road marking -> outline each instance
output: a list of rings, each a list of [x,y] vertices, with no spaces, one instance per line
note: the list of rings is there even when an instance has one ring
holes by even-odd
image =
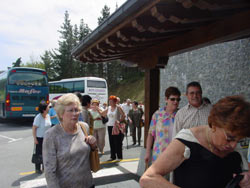
[[[32,171],[28,172],[24,172],[18,174],[20,175],[28,175],[36,173],[34,172],[36,171]]]
[[[127,162],[138,161],[139,159],[140,158],[136,158],[132,159],[128,159],[118,160],[108,161],[100,162],[100,164],[107,164],[121,162]],[[20,175],[29,175],[35,173],[35,171],[31,171],[29,172],[22,172],[18,174]]]
[[[25,181],[21,181],[20,184],[20,188],[29,188],[42,187],[47,185],[46,179],[45,178],[42,178],[38,179]],[[103,169],[102,169],[95,173],[92,173],[93,177],[94,178],[98,178],[108,176],[110,176],[114,175],[123,174],[124,173],[115,167],[111,167],[113,168]]]
[[[22,140],[24,138],[20,138],[16,139],[12,138],[2,135],[0,135],[0,137],[5,138],[11,140],[7,142],[9,143],[17,141]]]
[[[106,161],[99,163],[101,164],[107,164],[121,162],[125,162],[138,161],[139,159],[140,158],[136,158],[132,159],[124,159],[120,160]]]
[[[37,179],[33,180],[25,181],[20,182],[20,188],[32,188],[46,186],[47,184],[46,179],[44,178],[40,178],[42,179]]]

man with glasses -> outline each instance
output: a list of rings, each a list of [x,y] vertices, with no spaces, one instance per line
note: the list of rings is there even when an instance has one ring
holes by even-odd
[[[209,104],[203,103],[202,96],[202,89],[200,83],[198,82],[192,81],[194,82],[191,82],[187,85],[186,94],[189,103],[178,111],[175,117],[173,135],[174,137],[181,129],[185,128],[185,129],[198,126],[201,125],[207,125],[208,123],[208,117],[212,106]]]

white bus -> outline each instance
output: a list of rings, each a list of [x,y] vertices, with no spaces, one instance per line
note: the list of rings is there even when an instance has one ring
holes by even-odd
[[[51,100],[59,98],[62,95],[66,93],[70,93],[79,92],[83,95],[90,95],[93,99],[95,98],[99,100],[102,105],[105,101],[107,104],[108,96],[108,89],[106,80],[102,78],[94,77],[78,77],[80,78],[75,78],[63,79],[59,81],[53,81],[49,82],[49,99]]]

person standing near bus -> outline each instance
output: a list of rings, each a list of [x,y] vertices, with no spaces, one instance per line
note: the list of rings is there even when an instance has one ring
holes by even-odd
[[[45,102],[44,101],[39,104],[39,108],[38,109],[40,113],[35,116],[33,123],[32,130],[34,141],[36,154],[38,155],[42,155],[42,152],[43,138],[47,129],[49,129],[51,126],[51,122],[49,114],[48,116],[49,109],[49,105]],[[41,165],[43,164],[35,164],[35,169],[36,173],[40,174],[42,173],[41,169]]]
[[[108,122],[106,123],[108,130],[108,132],[111,154],[109,161],[114,160],[117,158],[120,160],[123,160],[122,147],[123,134],[120,130],[118,134],[115,134],[113,128],[117,125],[124,121],[125,117],[125,114],[121,107],[117,104],[117,97],[113,95],[112,94],[109,98],[109,107],[100,114],[105,117],[106,115],[108,118]]]
[[[102,119],[101,113],[99,107],[99,103],[101,102],[97,99],[93,99],[91,102],[91,108],[90,112],[93,118],[93,127],[94,131],[93,136],[96,138],[97,142],[97,146],[101,154],[104,154],[105,139],[106,131],[106,126],[103,124]]]
[[[82,98],[82,112],[83,122],[86,122],[89,126],[89,131],[90,135],[93,135],[93,119],[89,111],[91,104],[91,102],[92,98],[88,95],[83,95]]]
[[[54,125],[60,124],[59,120],[58,120],[56,112],[54,108],[56,103],[56,100],[52,100],[51,103],[51,105],[49,110],[49,114],[51,121],[51,125],[52,123],[51,127],[56,126]]]

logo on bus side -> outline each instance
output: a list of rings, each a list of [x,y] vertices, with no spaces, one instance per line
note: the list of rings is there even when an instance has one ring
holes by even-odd
[[[40,90],[30,89],[32,90],[20,89],[17,91],[8,91],[11,93],[16,93],[29,94],[38,94],[42,92]]]
[[[92,88],[87,90],[89,91],[87,92],[105,92],[106,90],[105,89]]]

